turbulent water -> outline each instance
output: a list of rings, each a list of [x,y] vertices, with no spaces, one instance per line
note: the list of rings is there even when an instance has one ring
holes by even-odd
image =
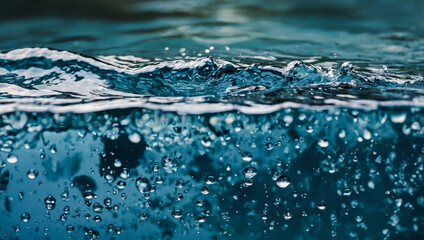
[[[313,1],[190,1],[87,1],[69,0],[62,3],[46,0],[36,3],[21,0],[0,6],[0,218],[0,239],[247,239],[423,239],[424,233],[424,5],[419,1],[409,0],[402,4],[392,1]]]

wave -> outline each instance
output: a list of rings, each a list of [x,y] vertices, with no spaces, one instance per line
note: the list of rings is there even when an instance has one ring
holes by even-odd
[[[237,110],[248,114],[260,114],[274,112],[286,107],[323,108],[345,107],[350,108],[370,108],[402,106],[424,107],[424,85],[423,76],[367,73],[355,70],[352,64],[348,62],[342,63],[340,67],[326,69],[300,61],[294,61],[284,66],[260,66],[235,63],[219,59],[205,58],[167,61],[159,59],[150,60],[131,56],[111,56],[89,57],[74,53],[44,48],[23,48],[0,54],[0,112],[26,111],[45,112],[91,112],[127,108],[145,108],[191,114],[198,114]]]

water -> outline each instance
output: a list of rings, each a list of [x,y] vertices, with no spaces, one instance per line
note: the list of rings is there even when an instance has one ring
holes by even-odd
[[[0,17],[0,239],[55,239],[59,238],[94,239],[280,239],[282,235],[289,239],[423,239],[424,217],[424,5],[419,1],[310,1],[123,1],[47,1],[16,1],[1,5]]]

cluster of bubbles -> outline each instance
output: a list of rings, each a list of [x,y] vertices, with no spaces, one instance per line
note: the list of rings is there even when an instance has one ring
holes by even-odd
[[[422,237],[424,217],[424,127],[423,110],[411,108],[373,110],[335,109],[322,111],[299,109],[287,109],[266,115],[247,115],[234,112],[204,115],[183,115],[140,109],[82,114],[16,113],[2,115],[0,122],[0,161],[1,236],[6,238],[23,237],[41,234],[54,238],[66,234],[71,237],[92,239],[105,237],[126,238],[148,235],[152,238],[223,237],[238,239],[247,237],[278,239],[282,233],[289,237],[308,236],[312,238],[344,238],[361,239],[369,237],[389,238],[394,237]]]

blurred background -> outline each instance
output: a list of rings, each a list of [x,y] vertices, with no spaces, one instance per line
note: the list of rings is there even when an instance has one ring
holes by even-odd
[[[130,55],[150,59],[160,58],[165,59],[192,58],[210,56],[238,62],[265,64],[285,63],[292,60],[302,60],[324,65],[329,60],[343,61],[348,59],[360,67],[379,68],[384,65],[409,73],[422,69],[424,60],[424,0],[406,0],[402,1],[386,0],[325,0],[321,1],[305,0],[247,0],[243,1],[221,0],[205,0],[201,1],[181,0],[150,1],[130,0],[68,0],[64,1],[50,0],[1,0],[0,17],[0,52],[25,47],[45,47],[71,51],[92,56],[107,55]]]

